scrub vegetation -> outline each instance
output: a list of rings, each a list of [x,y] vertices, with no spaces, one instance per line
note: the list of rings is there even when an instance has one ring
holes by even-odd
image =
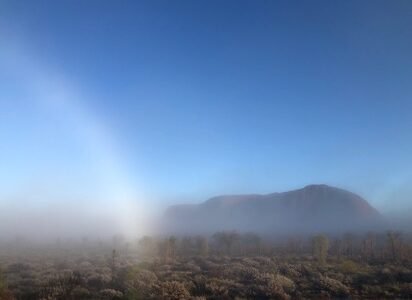
[[[0,299],[204,299],[313,299],[348,298],[355,299],[410,298],[412,294],[412,238],[409,234],[398,232],[371,232],[360,234],[347,233],[342,235],[286,236],[268,237],[250,233],[240,233],[233,231],[223,231],[207,236],[146,236],[132,241],[116,235],[111,242],[84,238],[79,241],[57,241],[49,246],[38,246],[20,240],[2,244],[0,260]]]

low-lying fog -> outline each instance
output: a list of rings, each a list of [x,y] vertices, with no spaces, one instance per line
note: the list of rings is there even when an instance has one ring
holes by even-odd
[[[302,220],[294,221],[293,216],[279,219],[283,223],[279,224],[274,220],[270,221],[260,216],[261,220],[256,221],[257,210],[241,211],[237,208],[228,210],[221,207],[210,210],[185,212],[176,219],[170,219],[169,207],[159,205],[155,210],[149,202],[115,199],[111,201],[91,202],[75,200],[71,203],[67,201],[51,201],[39,202],[37,198],[16,198],[12,201],[2,201],[0,212],[0,240],[8,243],[18,241],[28,243],[53,243],[57,240],[62,241],[80,241],[85,238],[96,241],[101,240],[111,240],[113,236],[120,235],[132,241],[145,235],[184,235],[209,234],[221,230],[235,230],[241,232],[254,232],[267,235],[284,234],[308,234],[312,231],[302,231],[298,225]],[[412,229],[408,210],[402,214],[398,212],[387,213],[381,212],[384,223],[373,223],[372,227],[367,227],[368,231],[403,230],[408,231]],[[350,230],[337,227],[336,218],[333,217],[336,212],[331,211],[329,217],[319,221],[319,227],[312,233],[343,233]],[[358,227],[351,227],[350,232],[366,232],[366,228]],[[345,218],[339,210],[340,219]],[[252,220],[259,224],[251,224]]]

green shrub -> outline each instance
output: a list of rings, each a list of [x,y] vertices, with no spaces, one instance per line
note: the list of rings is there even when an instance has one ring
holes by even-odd
[[[340,268],[343,273],[355,273],[359,271],[359,267],[358,264],[351,260],[346,260],[341,263]]]

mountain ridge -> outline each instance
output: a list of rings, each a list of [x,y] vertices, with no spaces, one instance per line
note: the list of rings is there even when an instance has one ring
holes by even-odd
[[[220,230],[227,230],[254,231],[270,233],[303,232],[328,231],[334,232],[352,230],[365,230],[372,229],[383,224],[383,216],[363,198],[356,194],[346,190],[324,184],[312,184],[299,189],[283,192],[278,192],[267,194],[256,194],[222,195],[213,197],[199,204],[187,204],[173,205],[166,211],[163,224],[171,232],[187,233],[200,232],[210,232]]]

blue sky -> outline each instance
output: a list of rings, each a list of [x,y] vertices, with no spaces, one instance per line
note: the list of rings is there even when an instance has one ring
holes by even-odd
[[[15,1],[1,0],[0,5],[0,189],[2,198],[38,193],[37,202],[57,194],[72,199],[98,199],[106,197],[108,185],[112,193],[131,187],[157,203],[198,201],[220,193],[264,193],[287,190],[313,183],[325,183],[350,189],[364,196],[379,208],[392,209],[409,205],[412,179],[412,88],[412,3],[408,1]]]

